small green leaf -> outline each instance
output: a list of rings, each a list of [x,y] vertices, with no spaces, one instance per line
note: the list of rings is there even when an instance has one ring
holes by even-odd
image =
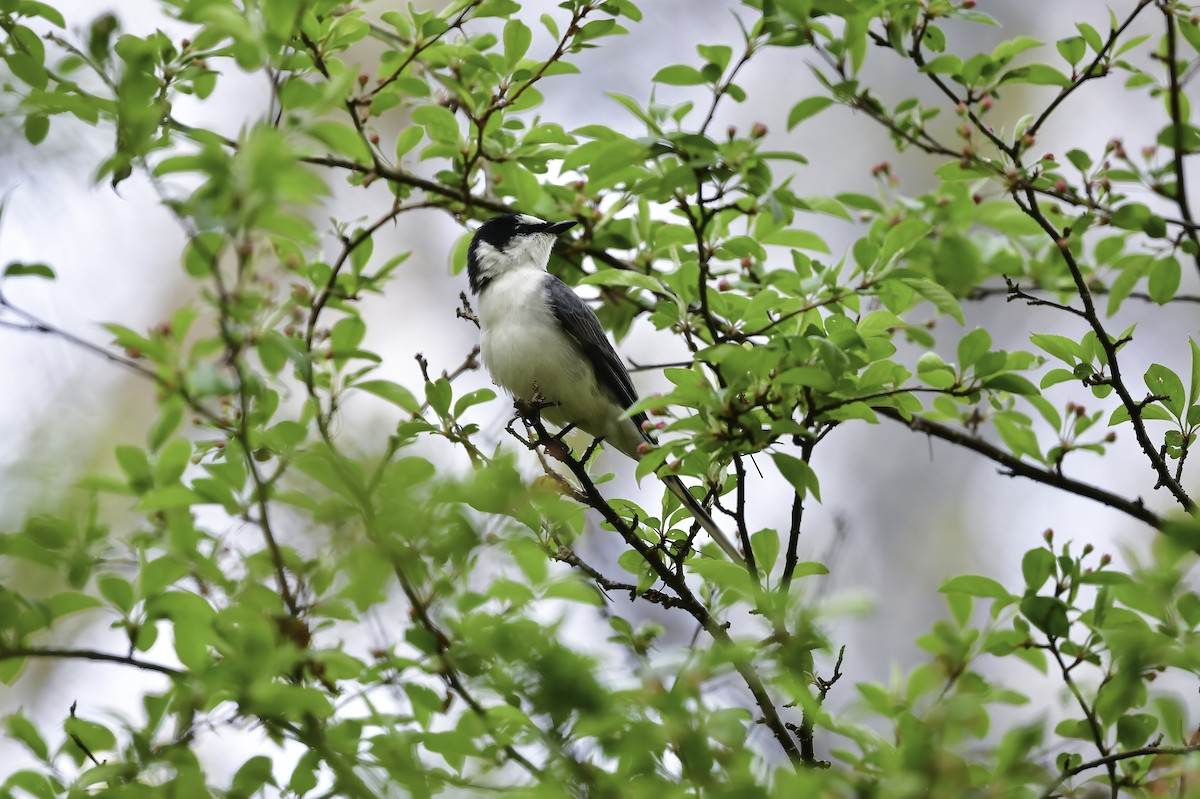
[[[1086,51],[1087,46],[1082,36],[1075,36],[1059,40],[1056,44],[1058,50],[1065,60],[1073,66],[1077,64],[1082,58]]]
[[[777,560],[780,549],[780,539],[778,531],[767,528],[759,531],[751,536],[751,544],[756,557],[757,565],[767,574],[769,575]]]
[[[1173,299],[1179,287],[1181,279],[1181,266],[1178,260],[1172,255],[1161,259],[1156,259],[1150,268],[1148,279],[1148,292],[1152,300],[1161,305],[1165,304]]]
[[[5,718],[5,727],[9,737],[22,743],[37,757],[44,761],[48,759],[49,753],[47,746],[36,726],[20,713],[16,713]]]
[[[448,413],[452,396],[452,388],[450,382],[445,378],[440,378],[426,384],[426,398],[430,405],[439,416],[445,417]]]
[[[330,346],[334,353],[340,355],[345,355],[355,350],[361,342],[366,332],[366,324],[356,316],[350,316],[340,320],[333,326],[330,336]]]
[[[484,388],[472,391],[458,398],[454,405],[453,416],[457,418],[470,407],[474,405],[490,401],[496,398],[496,392],[490,389]]]
[[[1011,70],[1000,79],[999,83],[1023,83],[1035,85],[1050,85],[1064,88],[1071,85],[1071,80],[1060,71],[1046,64],[1037,63]]]
[[[1007,417],[997,415],[993,419],[993,423],[1002,440],[1014,455],[1018,456],[1027,455],[1039,461],[1042,459],[1036,436],[1027,424],[1018,423]]]
[[[1152,364],[1148,369],[1144,377],[1146,387],[1153,395],[1163,397],[1162,404],[1176,419],[1180,419],[1184,409],[1185,394],[1182,380],[1171,370],[1160,364]]]
[[[1100,35],[1093,26],[1086,23],[1076,23],[1076,27],[1087,44],[1094,52],[1099,53],[1103,48],[1103,41]]]
[[[1026,378],[1018,374],[1012,373],[1002,373],[986,379],[982,384],[985,389],[1005,391],[1014,394],[1026,396],[1034,396],[1039,394],[1038,388]]]
[[[30,115],[25,118],[23,125],[24,133],[27,140],[31,145],[36,145],[42,142],[48,134],[50,126],[50,121],[48,116],[40,115]]]
[[[976,328],[961,339],[957,348],[957,355],[961,368],[966,369],[976,364],[979,359],[988,352],[991,346],[991,336],[985,328]]]
[[[524,57],[532,41],[532,33],[528,26],[516,18],[512,18],[505,25],[503,33],[505,60],[511,70]]]
[[[1027,596],[1020,601],[1020,611],[1031,623],[1047,635],[1064,638],[1070,634],[1070,624],[1065,603],[1055,597],[1035,596]]]
[[[823,564],[819,562],[799,562],[796,566],[792,573],[792,578],[797,579],[809,576],[825,575],[830,573],[828,568]]]
[[[1042,548],[1027,551],[1022,560],[1022,571],[1026,584],[1027,590],[1035,592],[1039,590],[1045,582],[1056,572],[1056,559],[1050,550]]]
[[[961,325],[965,323],[960,303],[944,286],[932,280],[924,278],[905,277],[902,281],[935,306],[941,312],[952,317]]]
[[[777,452],[772,453],[772,457],[781,474],[793,487],[800,499],[810,493],[820,502],[819,480],[815,472],[808,463],[785,453]]]
[[[578,282],[583,285],[590,285],[640,288],[657,294],[663,291],[661,284],[652,277],[636,272],[618,269],[607,269],[590,275],[588,275]]]
[[[4,269],[4,277],[36,276],[52,280],[56,277],[52,268],[47,265],[39,263],[30,264],[18,263],[11,263]]]
[[[395,149],[395,155],[398,161],[410,151],[421,141],[425,134],[424,128],[414,125],[404,129],[397,138]]]
[[[830,106],[834,102],[831,98],[823,96],[815,96],[802,100],[794,105],[788,115],[787,122],[787,127],[789,131],[796,127],[800,122],[813,116]]]
[[[904,220],[890,229],[885,237],[880,253],[880,259],[887,264],[894,257],[905,253],[919,242],[927,237],[932,230],[932,225],[922,217],[913,216]]]
[[[383,399],[407,411],[411,414],[418,414],[421,410],[421,404],[416,399],[412,392],[397,383],[393,383],[389,380],[364,380],[364,382],[354,384],[354,389],[360,389]]]
[[[653,76],[652,81],[661,84],[682,86],[699,85],[707,82],[699,70],[686,65],[672,65],[661,69]]]
[[[1189,337],[1189,341],[1191,356],[1190,391],[1189,389],[1188,402],[1189,407],[1196,405],[1198,400],[1200,400],[1200,347],[1195,340]]]
[[[122,576],[114,574],[102,574],[97,579],[97,585],[100,592],[113,606],[124,613],[128,613],[132,609],[134,602],[134,594],[132,584]]]
[[[1082,346],[1074,340],[1061,335],[1047,334],[1032,334],[1030,338],[1031,342],[1051,355],[1073,366],[1080,361],[1085,360]]]
[[[987,577],[976,575],[960,575],[947,580],[938,590],[943,593],[963,593],[971,596],[1007,600],[1011,600],[1011,594],[997,581]]]

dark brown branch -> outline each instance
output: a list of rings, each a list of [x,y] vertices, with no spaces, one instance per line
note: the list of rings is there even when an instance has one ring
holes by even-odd
[[[1036,136],[1041,127],[1062,102],[1087,81],[1102,77],[1107,74],[1107,70],[1101,68],[1101,63],[1112,49],[1119,38],[1132,23],[1144,8],[1151,4],[1152,0],[1139,0],[1138,4],[1120,26],[1110,31],[1108,39],[1092,61],[1078,75],[1068,86],[1063,87],[1033,123],[1026,128],[1025,134],[1032,137]]]
[[[17,658],[34,658],[76,660],[86,660],[96,662],[106,662],[130,666],[138,669],[162,674],[174,678],[179,678],[185,675],[183,671],[155,663],[138,659],[133,657],[83,649],[35,648],[27,647],[15,647],[13,648],[0,648],[0,660],[9,660]]]
[[[1041,794],[1041,799],[1052,799],[1055,795],[1058,788],[1069,779],[1090,770],[1128,759],[1147,756],[1185,756],[1200,751],[1200,744],[1195,745],[1171,747],[1167,746],[1148,746],[1136,749],[1113,753],[1104,756],[1063,771],[1056,780]]]
[[[630,600],[640,598],[667,608],[685,608],[684,603],[678,598],[652,588],[640,591],[636,585],[613,581],[585,562],[569,547],[560,544],[559,550],[550,554],[553,559],[570,565],[583,573],[604,591],[628,592]]]
[[[1057,645],[1057,639],[1053,636],[1049,636],[1047,647],[1052,654],[1059,667],[1064,682],[1086,718],[1093,742],[1102,756],[1101,760],[1108,771],[1110,788],[1115,799],[1118,791],[1116,761],[1109,759],[1111,753],[1105,741],[1104,729],[1099,720],[1093,707],[1088,704],[1070,673],[1071,670],[1064,661]]]
[[[1166,521],[1145,507],[1141,500],[1131,500],[1101,488],[1065,476],[1056,472],[1037,467],[974,435],[916,416],[906,420],[898,410],[887,408],[874,408],[877,413],[907,426],[911,429],[940,439],[975,452],[1003,466],[1011,476],[1020,476],[1098,502],[1128,515],[1158,530],[1162,530]]]
[[[789,534],[785,556],[785,563],[780,585],[781,590],[785,595],[789,592],[794,573],[799,561],[798,553],[804,510],[803,500],[799,491],[795,492],[793,499],[789,527]],[[799,439],[799,445],[801,449],[801,459],[807,463],[811,460],[815,442],[803,439]]]
[[[969,301],[979,301],[999,296],[1007,296],[1011,293],[1007,287],[993,286],[979,286],[968,291],[964,298]],[[1063,288],[1045,287],[1039,286],[1022,290],[1023,292],[1038,291],[1044,291],[1054,293],[1075,291],[1074,285]],[[1172,298],[1172,302],[1179,302],[1200,304],[1200,295],[1187,295],[1177,294]],[[1148,293],[1135,291],[1126,295],[1131,299],[1148,302],[1156,302]],[[1104,296],[1110,292],[1106,287],[1090,286],[1093,296]]]
[[[713,617],[708,609],[687,584],[683,576],[677,574],[661,556],[659,550],[641,538],[636,531],[604,498],[587,472],[585,464],[568,455],[560,459],[576,479],[588,505],[599,512],[609,524],[671,590],[679,598],[682,608],[691,615],[725,652],[752,695],[766,725],[794,765],[798,768],[812,764],[804,759],[787,725],[780,717],[774,703],[753,663],[738,647],[723,624]],[[535,431],[539,440],[552,439],[537,415],[525,420]]]
[[[1172,165],[1175,176],[1175,192],[1174,199],[1187,226],[1184,232],[1194,246],[1193,257],[1196,267],[1200,271],[1200,237],[1197,233],[1189,201],[1185,176],[1184,158],[1187,153],[1184,141],[1184,130],[1186,123],[1181,107],[1181,88],[1177,57],[1177,39],[1174,4],[1164,3],[1162,8],[1166,23],[1166,59],[1169,83],[1168,94],[1168,104],[1172,130]],[[1147,4],[1150,0],[1142,0],[1141,6]]]
[[[1046,306],[1078,316],[1086,320],[1087,316],[1084,312],[1071,306],[1040,298],[1023,291],[1018,283],[1011,280],[1008,276],[1004,274],[1003,278],[1006,284],[1007,302],[1022,300],[1029,306]]]
[[[1185,510],[1192,511],[1196,504],[1172,475],[1165,461],[1151,441],[1142,418],[1141,409],[1133,398],[1122,377],[1117,351],[1119,344],[1109,336],[1101,321],[1082,270],[1069,246],[1058,246],[1059,251],[1074,281],[1077,293],[1083,304],[1083,317],[1095,333],[1103,351],[1110,371],[1109,382],[1129,412],[1136,438],[1161,483],[1175,498]],[[1054,226],[1041,210],[1036,194],[1028,188],[1025,192],[1026,203],[1021,203],[1019,194],[1014,192],[1013,196],[1019,207],[1040,226],[1049,238],[1057,245],[1069,236],[1069,230],[1061,231]]]
[[[746,568],[756,585],[761,585],[756,560],[756,556],[752,546],[746,519],[746,504],[747,480],[742,455],[738,454],[733,457],[736,475],[736,507],[734,516],[738,533],[745,557]]]

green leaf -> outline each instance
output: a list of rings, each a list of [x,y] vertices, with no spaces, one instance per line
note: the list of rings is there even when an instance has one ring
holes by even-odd
[[[755,554],[757,564],[763,572],[769,575],[777,560],[780,549],[780,539],[778,531],[768,528],[759,531],[751,536],[751,545]]]
[[[474,405],[490,401],[496,398],[496,392],[490,389],[484,388],[472,391],[458,398],[454,405],[453,416],[457,418],[470,407]]]
[[[345,355],[355,351],[364,338],[366,331],[366,324],[356,316],[350,316],[340,320],[333,326],[330,336],[330,344],[333,352],[338,355]]]
[[[176,483],[180,480],[188,464],[192,454],[192,446],[190,442],[182,438],[175,438],[158,454],[154,469],[154,480],[156,485],[164,486]]]
[[[1185,394],[1182,381],[1173,371],[1160,364],[1152,364],[1148,369],[1144,377],[1146,387],[1152,395],[1164,397],[1161,401],[1162,405],[1177,419],[1181,419],[1184,408]]]
[[[542,595],[545,599],[558,599],[585,604],[597,607],[605,607],[604,596],[592,585],[572,576],[569,576],[554,582],[547,586]]]
[[[684,65],[672,65],[661,69],[653,76],[652,82],[670,85],[687,86],[704,84],[706,80],[700,71],[690,66]]]
[[[399,160],[410,151],[424,138],[425,132],[424,128],[414,125],[406,128],[400,133],[396,140],[395,153],[396,159]]]
[[[53,280],[56,276],[52,268],[47,265],[39,263],[30,264],[18,263],[12,263],[5,267],[4,274],[4,278],[27,276],[35,276]]]
[[[785,453],[777,452],[772,453],[772,457],[781,474],[794,488],[798,496],[803,499],[809,492],[820,502],[819,480],[815,472],[808,463]]]
[[[1077,64],[1085,54],[1087,46],[1082,36],[1075,36],[1066,38],[1059,40],[1056,44],[1058,50],[1065,60],[1073,66]]]
[[[371,151],[356,129],[349,124],[336,120],[328,119],[314,122],[307,127],[307,133],[328,147],[332,153],[344,156],[361,163],[371,163]],[[413,118],[417,118],[414,111]]]
[[[439,416],[445,417],[448,413],[452,396],[452,388],[450,382],[445,378],[440,378],[426,384],[426,398],[430,405]]]
[[[394,382],[385,380],[371,380],[355,383],[353,387],[375,395],[413,414],[419,414],[421,406],[414,395],[406,388]]]
[[[1200,347],[1195,340],[1189,337],[1189,341],[1191,356],[1190,391],[1189,389],[1188,402],[1189,407],[1196,405],[1198,400],[1200,400]]]
[[[1037,592],[1056,571],[1056,560],[1054,554],[1049,549],[1040,548],[1027,551],[1022,559],[1022,571],[1028,591]]]
[[[1023,83],[1035,85],[1050,85],[1064,88],[1071,85],[1071,80],[1060,71],[1046,64],[1037,63],[1011,70],[1000,79],[999,83]]]
[[[20,713],[15,713],[5,718],[5,727],[9,737],[22,743],[37,757],[45,762],[49,757],[48,748],[36,726]]]
[[[113,749],[116,744],[116,737],[110,730],[100,724],[73,716],[66,719],[64,723],[64,729],[67,733],[76,737],[94,753],[100,753]]]
[[[1028,425],[1015,422],[1009,418],[997,415],[993,419],[993,423],[997,431],[1006,445],[1015,456],[1027,455],[1037,460],[1042,460],[1036,436]]]
[[[134,602],[134,594],[132,584],[122,576],[114,574],[104,574],[97,578],[97,585],[101,594],[115,607],[124,613],[128,613],[132,609]]]
[[[460,137],[460,128],[453,112],[441,105],[420,105],[412,112],[411,117],[414,122],[424,127],[432,141],[456,144]]]
[[[890,229],[885,237],[880,253],[880,259],[885,263],[890,262],[892,258],[905,253],[919,242],[927,237],[932,230],[932,225],[924,219],[916,216],[912,216],[904,220]]]
[[[1019,36],[1004,42],[994,48],[991,55],[994,60],[1001,61],[1009,61],[1016,55],[1027,50],[1042,46],[1043,42],[1028,36]]]
[[[1152,300],[1161,305],[1165,304],[1173,299],[1179,287],[1182,273],[1179,261],[1172,256],[1154,260],[1150,269],[1148,279],[1148,292]]]
[[[532,41],[532,33],[528,26],[516,18],[512,18],[505,25],[503,32],[505,59],[511,70],[526,54]]]
[[[1155,716],[1144,713],[1125,713],[1117,721],[1117,738],[1123,748],[1134,749],[1144,745],[1157,728],[1158,720]]]
[[[960,339],[957,349],[958,360],[961,368],[966,369],[976,364],[980,358],[989,351],[992,343],[991,336],[985,328],[976,328]]]
[[[1026,396],[1032,396],[1039,395],[1039,390],[1034,384],[1021,375],[1013,373],[1003,373],[988,378],[982,383],[982,387],[987,389],[1004,391],[1014,394]]]
[[[929,74],[948,74],[957,75],[963,71],[963,62],[960,57],[950,54],[943,54],[934,58],[921,67],[920,71]]]
[[[1050,334],[1032,334],[1030,338],[1031,342],[1051,355],[1073,366],[1080,361],[1086,360],[1082,347],[1078,342],[1065,336]]]
[[[834,103],[831,98],[823,96],[814,96],[800,101],[793,106],[787,117],[787,130],[792,130],[801,122],[817,114]]]
[[[1093,26],[1086,23],[1076,23],[1076,27],[1087,44],[1094,52],[1099,53],[1103,48],[1103,41],[1100,35]]]
[[[31,769],[25,769],[12,772],[0,787],[0,789],[6,789],[10,786],[19,789],[35,799],[56,799],[61,795],[52,786],[47,776]]]
[[[802,249],[825,253],[831,252],[827,243],[818,235],[809,231],[795,228],[785,228],[774,232],[762,239],[761,244],[781,246],[796,249]]]
[[[233,776],[228,794],[229,799],[247,799],[260,791],[264,785],[277,785],[272,773],[273,761],[264,755],[256,755],[244,763]]]
[[[1025,596],[1020,603],[1020,611],[1031,623],[1047,635],[1064,638],[1070,634],[1070,624],[1065,603],[1056,598],[1040,596]]]
[[[50,122],[49,117],[42,115],[30,115],[25,118],[23,124],[24,134],[28,142],[34,146],[40,143],[47,137],[50,127]]]
[[[605,269],[605,270],[588,275],[579,281],[581,285],[590,285],[640,288],[657,294],[663,291],[661,284],[653,277],[637,272],[618,269]]]
[[[954,318],[960,325],[965,324],[963,313],[959,301],[941,284],[927,278],[905,277],[901,281],[934,305],[941,312]]]
[[[792,573],[793,579],[798,579],[809,576],[825,575],[830,573],[828,568],[823,564],[819,562],[799,562],[796,566]]]
[[[1011,600],[1011,595],[999,582],[987,577],[976,575],[960,575],[947,580],[938,590],[943,593],[963,593],[971,596],[1005,600]]]

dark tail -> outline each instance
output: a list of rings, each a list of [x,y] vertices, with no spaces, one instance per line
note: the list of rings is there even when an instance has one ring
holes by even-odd
[[[734,562],[740,565],[745,563],[744,558],[737,548],[717,525],[707,510],[688,490],[679,478],[675,476],[666,476],[662,478],[669,490],[678,497],[691,514],[701,525],[708,534],[730,558]]]

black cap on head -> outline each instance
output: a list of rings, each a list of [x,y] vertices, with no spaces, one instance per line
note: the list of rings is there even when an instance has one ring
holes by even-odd
[[[475,233],[469,246],[467,260],[468,275],[472,292],[478,294],[490,280],[481,273],[478,255],[481,244],[485,244],[498,251],[503,251],[514,238],[540,233],[558,235],[574,226],[576,222],[572,220],[555,223],[546,222],[535,217],[518,213],[508,213],[487,219]]]

